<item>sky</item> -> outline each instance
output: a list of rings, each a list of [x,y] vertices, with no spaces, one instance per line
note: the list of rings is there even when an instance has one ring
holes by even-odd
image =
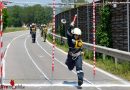
[[[53,0],[7,0],[7,1],[10,1],[13,2],[13,4],[32,4],[35,3],[35,4],[43,4],[43,5],[48,3],[52,3]],[[60,3],[61,2],[61,0],[55,0],[57,3]],[[88,2],[92,2],[93,0],[88,0]],[[6,0],[5,0],[6,1]]]

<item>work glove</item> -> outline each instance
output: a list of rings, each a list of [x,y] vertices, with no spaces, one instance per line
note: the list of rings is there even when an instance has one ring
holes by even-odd
[[[86,54],[83,52],[81,52],[81,55],[84,56]]]
[[[72,21],[70,25],[74,27],[74,22],[73,23]]]

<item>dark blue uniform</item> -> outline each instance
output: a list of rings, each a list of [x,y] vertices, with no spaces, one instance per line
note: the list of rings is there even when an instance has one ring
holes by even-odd
[[[32,39],[32,43],[35,43],[36,37],[36,27],[34,27],[36,26],[32,27],[32,33],[31,31]]]
[[[69,49],[66,62],[65,63],[68,67],[69,70],[73,70],[73,69],[76,65],[76,69],[78,78],[78,84],[79,86],[82,85],[83,81],[83,77],[84,75],[82,68],[82,57],[81,53],[82,49],[80,46],[80,48],[76,48],[75,46],[76,42],[75,44],[76,41],[73,34],[71,34],[71,31],[73,27],[71,25],[70,27],[67,31],[67,40],[69,48]]]

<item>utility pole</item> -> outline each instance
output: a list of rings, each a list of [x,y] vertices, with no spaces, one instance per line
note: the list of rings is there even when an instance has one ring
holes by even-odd
[[[88,40],[87,40],[89,44],[89,38],[90,40],[89,35],[90,33],[89,28],[90,24],[89,26],[89,11],[88,0],[87,3],[87,30],[88,36]]]
[[[127,37],[128,41],[128,52],[130,52],[130,30],[129,32],[130,28],[130,24],[129,13],[129,3],[127,3],[127,33],[128,39]],[[129,0],[126,1],[129,2]]]

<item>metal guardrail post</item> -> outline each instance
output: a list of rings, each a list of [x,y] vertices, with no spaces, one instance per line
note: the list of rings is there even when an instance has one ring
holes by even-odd
[[[128,52],[130,52],[130,39],[129,41],[130,37],[130,30],[129,32],[130,28],[129,25],[130,27],[130,25],[129,12],[129,4],[127,2],[127,31],[128,39],[127,37],[128,41]],[[129,0],[126,1],[129,2]]]
[[[115,65],[117,69],[118,60],[119,59],[115,58]]]
[[[107,55],[103,54],[103,60],[105,60],[106,56]]]
[[[87,28],[88,38],[87,42],[89,43],[89,38],[90,40],[89,35],[89,25],[90,27],[89,22],[90,24],[89,19],[89,7],[87,3]]]

